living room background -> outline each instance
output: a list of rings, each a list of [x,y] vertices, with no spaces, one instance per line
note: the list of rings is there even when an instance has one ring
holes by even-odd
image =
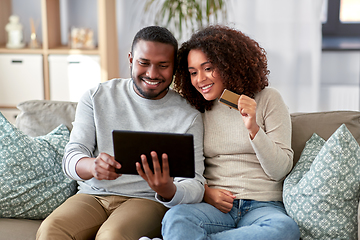
[[[344,48],[346,52],[331,48],[323,49],[321,29],[322,25],[321,18],[325,0],[271,0],[228,0],[228,18],[226,24],[242,31],[258,41],[268,54],[268,61],[270,73],[270,86],[278,89],[281,93],[291,112],[308,112],[332,110],[359,110],[360,49],[356,42],[354,47]],[[130,77],[127,57],[133,36],[141,28],[151,24],[151,14],[144,20],[144,0],[129,1],[125,0],[116,0],[116,21],[119,70],[118,77]],[[94,29],[94,42],[98,43],[97,0],[60,0],[61,40],[62,44],[68,44],[68,36],[71,26]],[[41,0],[12,0],[12,14],[19,15],[24,28],[24,41],[29,43],[30,35],[30,27],[29,20],[32,16],[38,25],[37,36],[41,40]],[[180,43],[189,37],[189,33],[179,40]],[[62,95],[61,91],[57,88],[54,94]],[[84,72],[78,72],[76,77],[81,78]],[[1,29],[0,34],[7,33]],[[0,77],[0,89],[2,85]]]

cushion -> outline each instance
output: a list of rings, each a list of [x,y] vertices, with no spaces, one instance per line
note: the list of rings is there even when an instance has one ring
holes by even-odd
[[[9,218],[43,219],[49,215],[53,210],[61,204],[76,191],[76,182],[66,177],[62,171],[62,159],[64,152],[64,148],[68,141],[70,133],[65,125],[61,125],[45,136],[35,137],[30,137],[15,127],[0,113],[0,217]]]
[[[357,239],[357,216],[360,192],[360,148],[358,143],[343,123],[326,142],[315,133],[307,142],[298,162],[294,168],[284,181],[283,196],[284,205],[288,214],[296,221],[299,226],[302,239]]]
[[[311,137],[314,132],[321,137],[326,140],[327,140],[344,122],[359,144],[360,144],[360,111],[330,111],[328,112],[299,113],[291,113],[292,127],[292,148],[294,151],[294,166],[299,159],[306,142]]]
[[[73,102],[60,101],[40,100],[30,100],[32,101],[21,102],[17,107],[21,112],[17,117],[15,123],[18,129],[22,131],[26,134],[33,137],[45,135],[61,124],[65,124],[70,131],[72,130],[72,123],[74,120],[77,103]]]

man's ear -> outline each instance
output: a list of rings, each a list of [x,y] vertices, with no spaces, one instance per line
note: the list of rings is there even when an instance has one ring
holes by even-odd
[[[129,52],[128,57],[130,67],[131,66],[133,62],[133,57],[131,52]]]

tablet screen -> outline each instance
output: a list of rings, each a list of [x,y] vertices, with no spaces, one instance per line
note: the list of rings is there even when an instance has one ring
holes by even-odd
[[[153,132],[132,131],[118,130],[113,130],[113,143],[115,159],[122,165],[121,169],[117,169],[117,173],[126,174],[137,174],[135,162],[141,162],[140,155],[145,154],[152,172],[153,170],[152,159],[150,155],[151,150],[157,152],[160,163],[162,166],[161,155],[165,152],[168,156],[170,175],[172,177],[186,177],[191,178],[195,177],[194,148],[193,139],[193,135],[188,134]]]

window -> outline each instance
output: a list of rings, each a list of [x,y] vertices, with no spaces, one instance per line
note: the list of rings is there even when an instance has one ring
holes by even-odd
[[[323,25],[322,30],[323,36],[340,36],[344,37],[349,36],[360,36],[360,0],[324,0],[323,13],[322,19]]]

